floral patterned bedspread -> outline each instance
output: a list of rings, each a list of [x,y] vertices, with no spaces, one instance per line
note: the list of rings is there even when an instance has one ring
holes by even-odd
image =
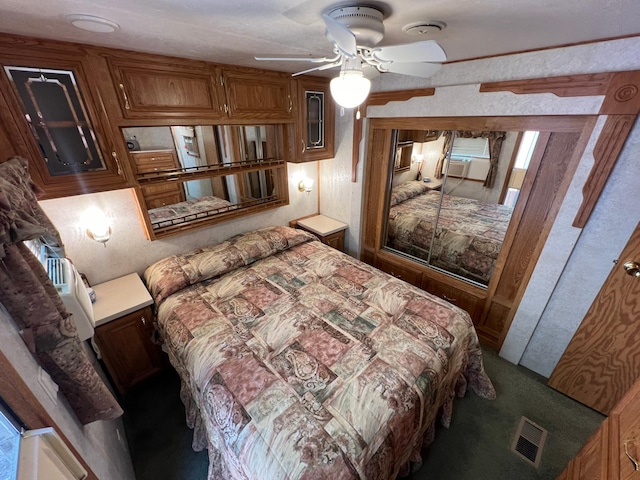
[[[237,208],[236,205],[226,200],[213,196],[206,196],[200,198],[177,203],[148,210],[150,219],[155,228],[162,227],[193,220],[197,218],[205,217],[210,214],[222,209],[228,210]]]
[[[271,227],[235,237],[221,244],[162,260],[145,271],[145,280],[158,306],[158,327],[168,353],[183,382],[182,396],[190,426],[194,428],[194,449],[209,448],[209,479],[392,479],[412,461],[419,461],[422,444],[430,439],[439,409],[445,426],[449,422],[454,394],[463,395],[467,385],[484,398],[494,398],[495,391],[484,371],[477,337],[468,314],[448,303],[323,244],[304,231],[281,227]]]
[[[444,194],[430,262],[433,265],[472,280],[487,284],[493,272],[511,216],[513,208],[502,205],[485,203],[470,199]],[[407,182],[411,188],[402,183],[397,193],[392,191],[392,199],[389,213],[387,246],[425,260],[429,259],[429,251],[441,193],[418,187],[421,182]]]

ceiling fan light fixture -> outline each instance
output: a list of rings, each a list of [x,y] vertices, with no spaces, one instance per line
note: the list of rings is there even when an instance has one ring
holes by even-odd
[[[332,79],[330,83],[330,90],[333,98],[341,107],[348,108],[353,108],[359,106],[367,97],[370,91],[371,83],[369,79],[365,78],[362,70],[343,70],[338,77]]]

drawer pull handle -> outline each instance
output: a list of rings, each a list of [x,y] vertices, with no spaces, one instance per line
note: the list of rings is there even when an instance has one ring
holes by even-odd
[[[122,92],[123,97],[125,102],[125,109],[129,110],[130,109],[130,105],[128,99],[128,97],[126,93],[125,87],[123,83],[120,83],[119,86]]]
[[[144,316],[142,317],[141,318],[142,323],[145,327],[146,325],[146,320]]]
[[[635,442],[635,439],[624,442],[625,453],[630,460],[634,465],[635,471],[640,471],[640,463],[636,460],[637,454]]]
[[[457,301],[457,299],[446,296],[448,295],[442,294],[442,298],[451,303],[456,303]]]
[[[292,103],[291,95],[288,95],[288,113],[291,113],[292,111],[293,106]]]

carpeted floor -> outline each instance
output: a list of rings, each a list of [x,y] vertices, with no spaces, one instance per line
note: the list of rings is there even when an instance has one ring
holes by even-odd
[[[485,350],[485,367],[497,390],[497,399],[492,401],[481,399],[471,392],[455,402],[452,424],[449,429],[439,429],[434,443],[424,455],[424,462],[421,468],[410,476],[410,480],[489,480],[554,479],[605,417],[545,386],[546,379],[524,368],[510,364],[489,350]],[[177,375],[171,371],[143,383],[127,394],[123,401],[125,411],[124,422],[137,480],[205,480],[207,475],[208,458],[206,452],[195,453],[191,448],[191,431],[186,426],[183,407],[179,397],[179,381]],[[549,431],[540,466],[536,469],[509,451],[519,422],[522,415]]]

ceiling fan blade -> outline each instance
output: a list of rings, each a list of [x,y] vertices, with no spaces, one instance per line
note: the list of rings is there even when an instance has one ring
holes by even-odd
[[[334,62],[329,64],[323,65],[302,71],[298,72],[292,74],[292,76],[297,76],[309,73],[315,71],[321,71],[337,67],[341,65],[343,61],[337,61],[339,62]]]
[[[440,69],[442,65],[437,63],[415,62],[397,63],[395,62],[381,65],[382,70],[394,73],[424,78],[430,77]]]
[[[381,62],[441,62],[446,61],[446,54],[439,44],[432,40],[399,45],[378,47],[372,49],[371,53],[374,58]]]
[[[335,57],[330,58],[328,57],[304,57],[306,56],[285,55],[275,56],[263,55],[253,57],[257,60],[264,61],[303,61],[315,63],[329,62],[333,62],[338,59]]]
[[[355,58],[357,55],[356,37],[349,29],[326,14],[321,14],[325,22],[328,36],[335,44],[338,49],[345,55],[350,58]]]

